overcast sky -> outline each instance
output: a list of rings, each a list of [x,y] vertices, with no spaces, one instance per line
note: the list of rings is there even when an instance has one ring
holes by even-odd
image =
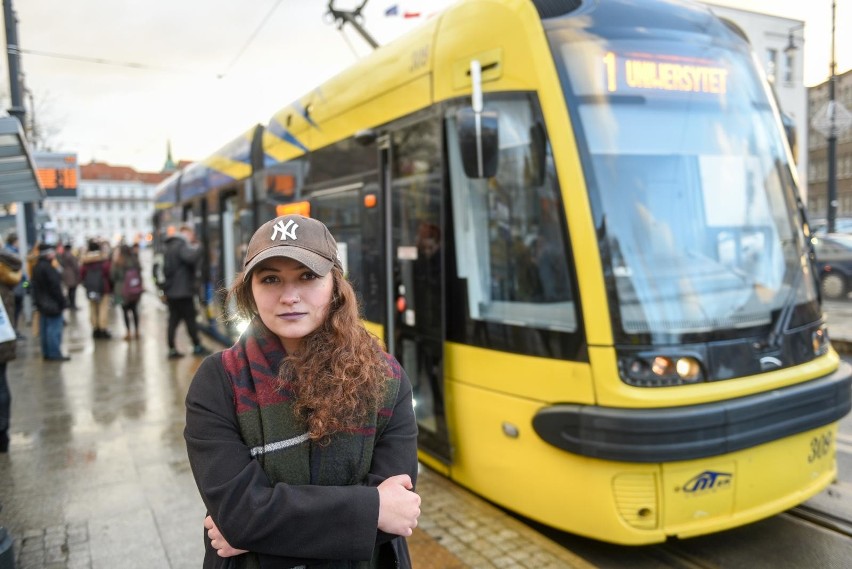
[[[26,84],[35,99],[37,121],[44,126],[53,151],[76,152],[82,164],[94,160],[159,172],[165,160],[167,140],[171,142],[174,159],[202,159],[258,122],[265,124],[274,113],[367,53],[370,48],[348,25],[343,34],[325,18],[328,0],[73,0],[12,0],[18,17],[18,33]],[[830,48],[831,0],[714,0],[718,4],[805,21],[805,85],[817,84],[827,79]],[[454,0],[370,0],[365,11],[365,27],[383,44],[403,33]],[[837,25],[838,74],[852,67],[852,35]],[[852,22],[851,0],[837,0],[837,22]],[[385,9],[398,3],[401,12],[421,12],[421,18],[385,17]],[[0,91],[8,93],[7,61],[2,57]],[[358,0],[336,0],[335,7],[344,8],[360,4]]]

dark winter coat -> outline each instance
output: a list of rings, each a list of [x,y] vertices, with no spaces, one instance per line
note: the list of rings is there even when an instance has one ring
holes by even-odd
[[[0,250],[0,297],[10,321],[13,317],[15,308],[15,297],[14,288],[21,280],[21,272],[22,262],[19,256],[6,249]],[[0,362],[7,362],[16,358],[16,340],[11,340],[0,344]]]
[[[35,305],[44,316],[60,316],[66,305],[66,297],[63,291],[60,271],[54,266],[51,259],[43,255],[36,261],[31,279],[31,286],[33,290]]]
[[[180,299],[193,298],[196,292],[196,275],[202,252],[200,246],[188,243],[185,237],[179,234],[169,238],[166,242],[163,264],[164,281],[162,285],[163,292],[168,299]]]

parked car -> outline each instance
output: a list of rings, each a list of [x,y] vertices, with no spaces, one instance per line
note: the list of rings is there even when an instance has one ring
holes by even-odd
[[[814,245],[817,268],[820,278],[823,297],[827,299],[845,299],[852,288],[852,234],[840,233],[818,234],[811,238]]]

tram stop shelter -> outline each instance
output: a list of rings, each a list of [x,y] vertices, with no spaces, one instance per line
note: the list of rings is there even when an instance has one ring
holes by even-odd
[[[25,135],[20,122],[15,116],[0,117],[0,204],[19,202],[34,202],[42,200],[45,196],[44,190],[38,178],[34,161]]]

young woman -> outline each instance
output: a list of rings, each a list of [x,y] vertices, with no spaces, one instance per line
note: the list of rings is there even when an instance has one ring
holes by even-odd
[[[321,221],[289,214],[266,223],[256,231],[249,244],[243,270],[230,290],[240,316],[252,319],[250,325],[233,347],[204,359],[188,389],[185,437],[192,469],[207,511],[204,567],[286,567],[309,566],[360,568],[411,567],[405,537],[412,533],[420,513],[420,497],[413,492],[417,469],[416,428],[409,380],[397,361],[361,325],[355,293],[343,275],[335,241]]]

